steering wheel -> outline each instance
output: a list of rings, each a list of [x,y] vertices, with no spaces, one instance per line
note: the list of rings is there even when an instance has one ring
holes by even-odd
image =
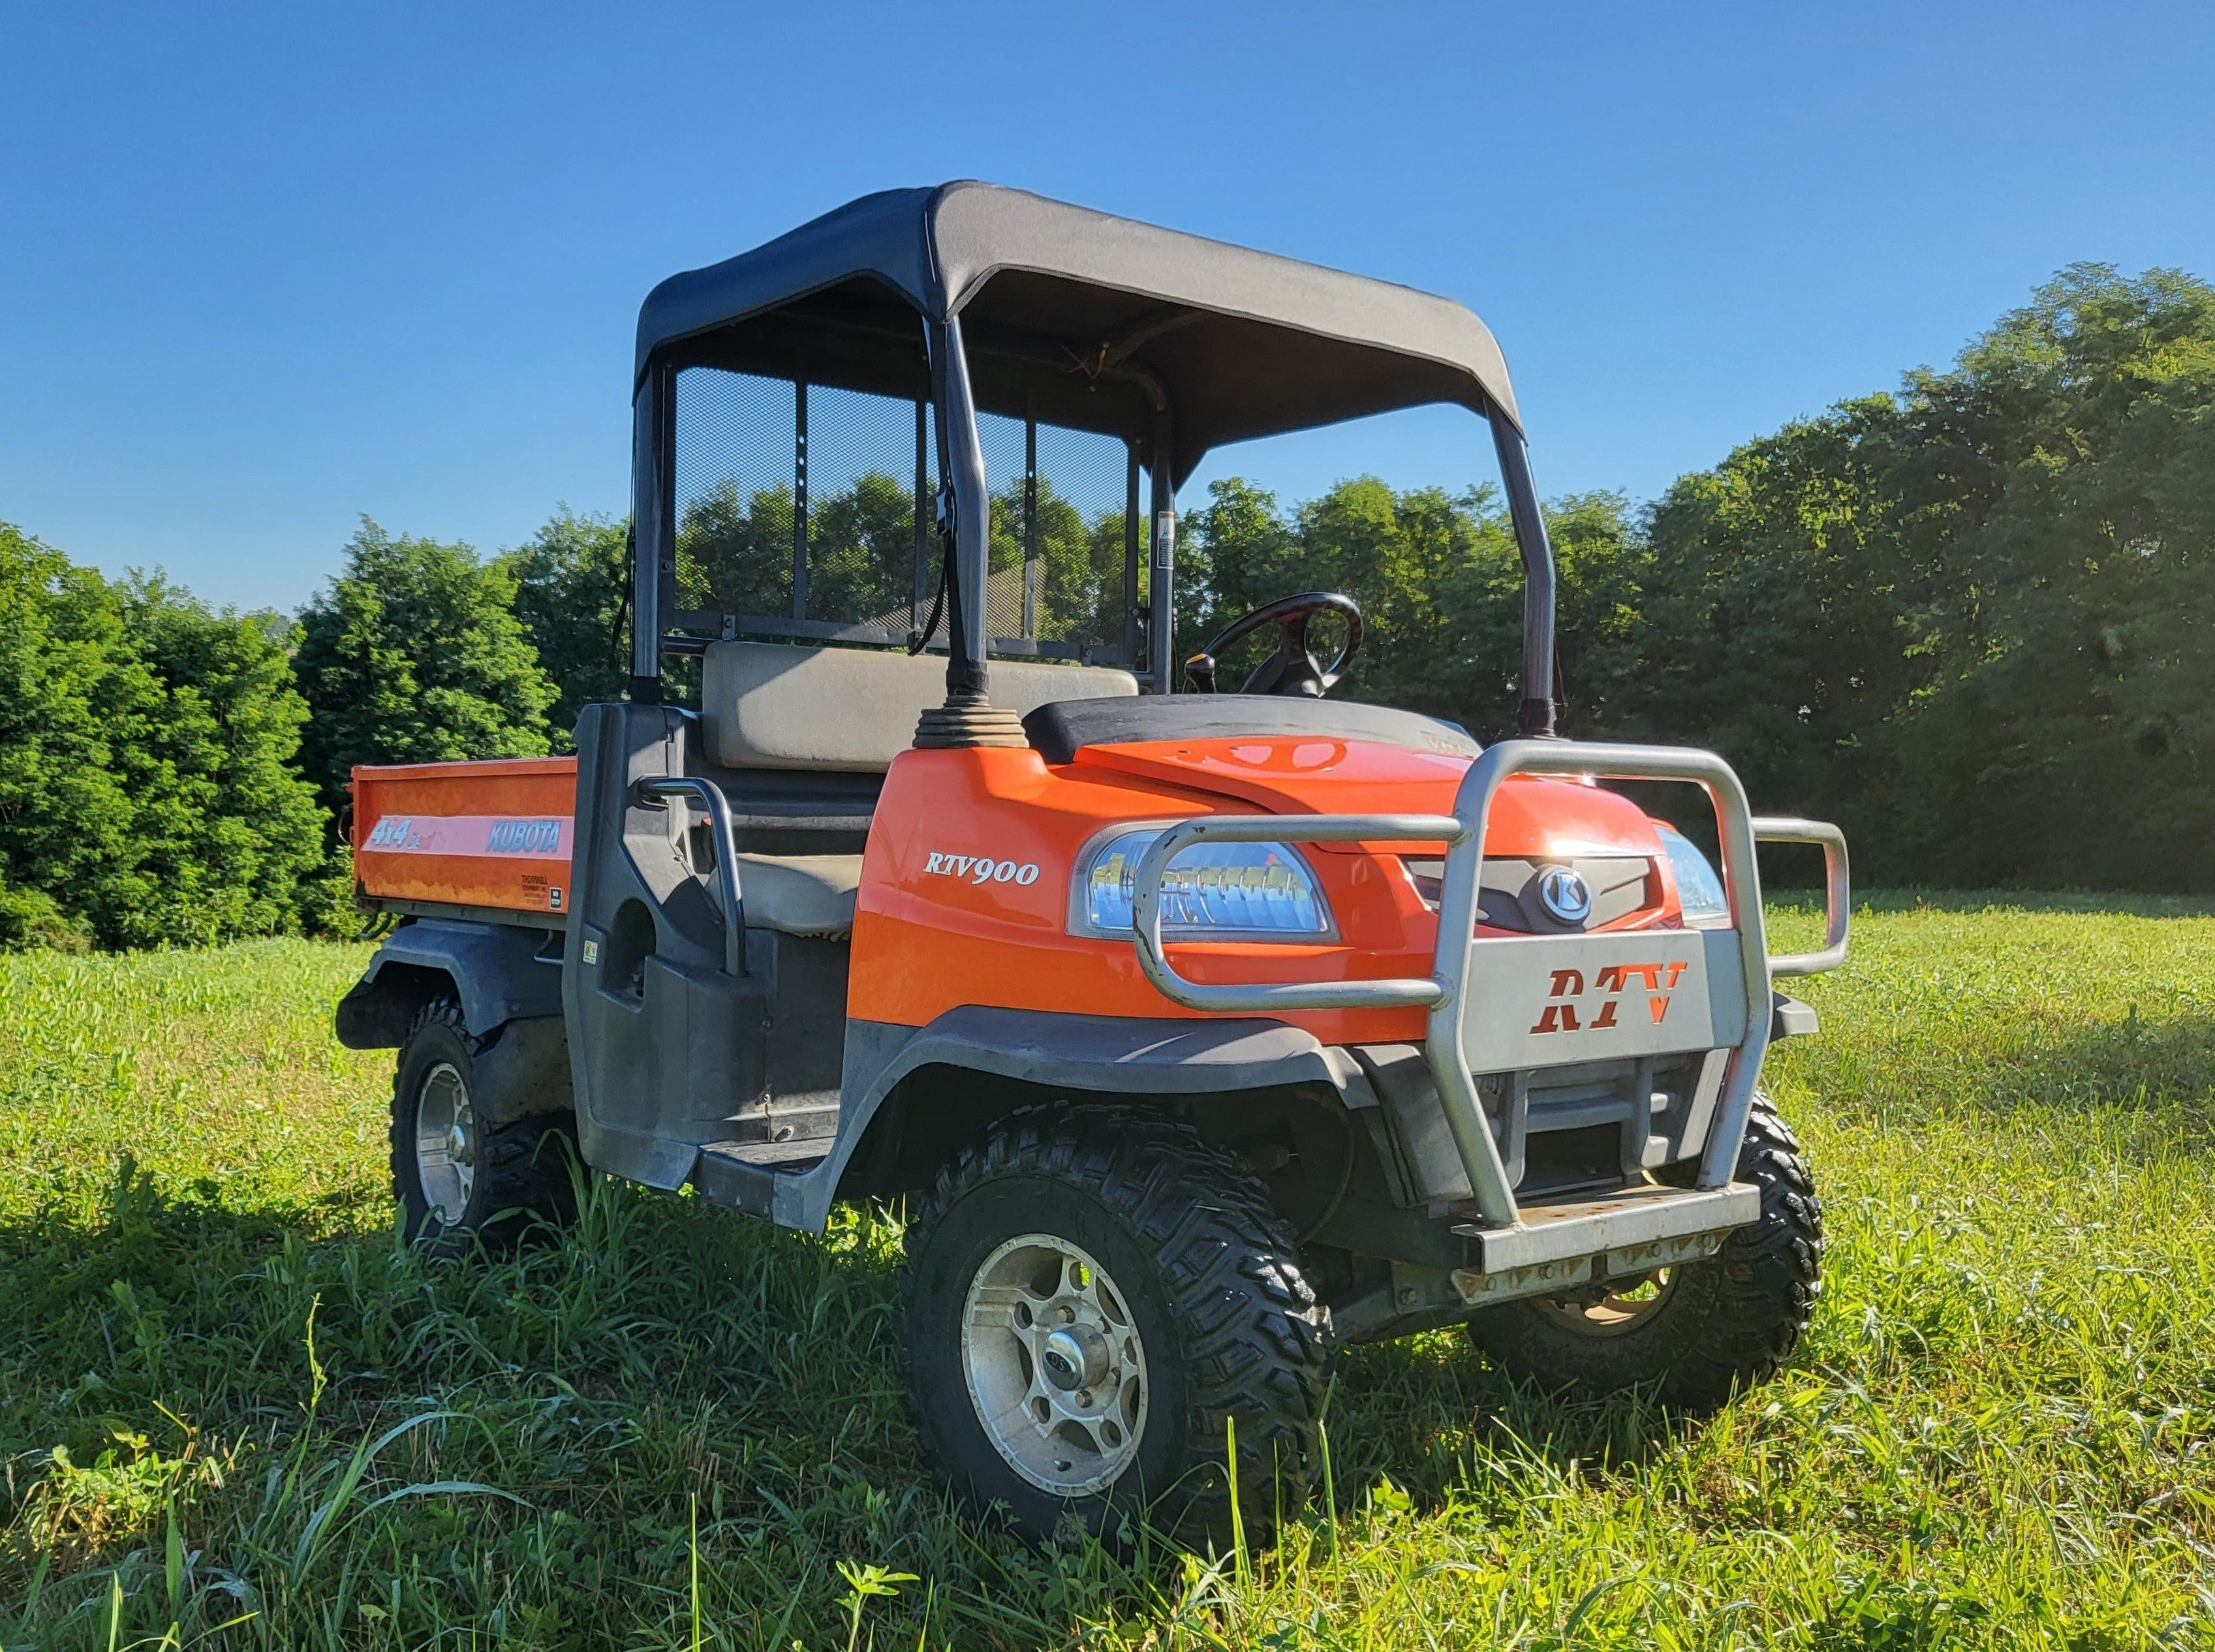
[[[1361,612],[1355,600],[1341,593],[1316,591],[1286,596],[1250,611],[1224,629],[1185,665],[1187,691],[1215,693],[1218,661],[1222,653],[1238,641],[1273,623],[1279,631],[1276,649],[1249,677],[1239,692],[1319,697],[1341,679],[1364,636]],[[1319,666],[1306,645],[1310,619],[1325,611],[1343,615],[1349,629],[1343,648],[1328,669]]]

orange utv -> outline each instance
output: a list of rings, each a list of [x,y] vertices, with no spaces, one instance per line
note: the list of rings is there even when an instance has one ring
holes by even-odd
[[[1844,844],[1832,826],[1752,816],[1733,771],[1710,752],[1556,738],[1554,567],[1503,357],[1479,319],[1448,299],[1000,189],[959,183],[868,196],[738,258],[664,281],[642,306],[635,355],[630,690],[582,714],[572,759],[358,769],[353,831],[362,902],[401,919],[336,1013],[347,1044],[397,1048],[392,1170],[409,1234],[460,1250],[560,1223],[583,1166],[813,1231],[842,1199],[905,1203],[900,1348],[918,1449],[953,1495],[1044,1535],[1072,1520],[1112,1533],[1131,1515],[1221,1530],[1235,1484],[1249,1531],[1297,1505],[1313,1473],[1332,1347],[1461,1323],[1488,1359],[1522,1379],[1710,1408],[1792,1350],[1819,1285],[1820,1207],[1796,1143],[1759,1088],[1770,1042],[1815,1023],[1773,984],[1842,961],[1848,911]],[[1236,442],[1434,402],[1463,407],[1488,426],[1527,578],[1522,658],[1476,665],[1502,685],[1502,740],[1415,713],[1325,697],[1361,636],[1354,605],[1333,593],[1293,593],[1245,617],[1181,666],[1173,654],[1175,491],[1206,453]],[[1755,855],[1764,838],[1822,844],[1830,870],[1825,950],[1769,955]],[[1609,782],[1687,782],[1713,805],[1721,866]],[[1215,691],[1218,655],[1251,632],[1274,646],[1236,692]],[[1318,614],[1344,637],[1327,666],[1310,649]]]

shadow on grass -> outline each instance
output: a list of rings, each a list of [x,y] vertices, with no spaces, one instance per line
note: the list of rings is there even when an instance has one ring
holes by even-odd
[[[2022,1059],[2032,1079],[2024,1092],[2026,1099],[2053,1099],[2128,1110],[2159,1109],[2178,1113],[2180,1121],[2204,1147],[2215,1121],[2215,1016],[2182,1015],[2157,1019],[2141,1018],[2134,1004],[2124,1016],[2085,1024],[2067,1037],[2035,1041]]]
[[[1833,1115],[1876,1115],[1893,1127],[1911,1128],[1948,1115],[1985,1115],[2014,1128],[2060,1127],[2089,1144],[2138,1158],[2148,1152],[2204,1151],[2215,1147],[2215,1016],[2194,1012],[2141,1016],[2135,1004],[2099,1017],[2033,1003],[2009,1011],[1977,1008],[1984,1023],[1967,1037],[1950,1026],[1942,1032],[1944,1046],[1911,1020],[1888,1024],[1862,1048],[1786,1047],[1776,1067],[1817,1088]],[[1850,1019],[1841,1016],[1823,1029],[1831,1041],[1854,1037]]]
[[[1342,1481],[1360,1489],[1386,1477],[1420,1505],[1453,1493],[1464,1501],[1489,1477],[1505,1476],[1503,1483],[1571,1477],[1586,1470],[1630,1469],[1683,1438],[1693,1422],[1635,1393],[1600,1400],[1577,1397],[1515,1380],[1485,1363],[1458,1328],[1344,1351],[1332,1404],[1334,1452]]]
[[[686,1644],[696,1557],[705,1612],[738,1646],[843,1636],[841,1563],[915,1573],[930,1587],[873,1608],[893,1642],[975,1636],[1005,1645],[1063,1645],[1082,1624],[1150,1617],[1176,1589],[1180,1562],[1148,1565],[1101,1547],[1048,1553],[946,1508],[923,1475],[898,1398],[891,1317],[899,1225],[881,1213],[846,1212],[823,1241],[781,1231],[705,1205],[594,1181],[574,1232],[507,1256],[439,1262],[395,1243],[378,1211],[358,1210],[353,1229],[310,1244],[297,1231],[343,1212],[228,1208],[206,1188],[160,1188],[126,1163],[94,1216],[51,1212],[0,1226],[0,1451],[5,1461],[0,1601],[6,1643],[107,1645],[114,1612],[123,1637],[208,1628],[251,1606],[258,1644],[300,1644],[338,1621],[344,1643],[425,1644],[462,1626],[516,1645]],[[1486,1367],[1457,1333],[1347,1352],[1332,1404],[1337,1492],[1345,1511],[1386,1481],[1420,1506],[1494,1475],[1506,1495],[1582,1464],[1635,1462],[1674,1426],[1636,1401],[1579,1407],[1518,1390]],[[165,1563],[173,1521],[184,1571]]]

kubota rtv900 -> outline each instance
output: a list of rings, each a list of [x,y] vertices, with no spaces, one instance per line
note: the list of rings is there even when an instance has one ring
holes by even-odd
[[[641,313],[635,383],[633,650],[628,700],[586,709],[571,758],[357,770],[354,835],[362,900],[403,920],[338,1010],[349,1045],[398,1047],[392,1170],[411,1231],[498,1240],[564,1212],[571,1137],[586,1167],[816,1231],[836,1200],[905,1199],[905,1381],[922,1452],[956,1495],[1040,1532],[1142,1506],[1210,1526],[1228,1505],[1227,1422],[1249,1521],[1294,1503],[1313,1468],[1328,1347],[1456,1322],[1509,1371],[1598,1391],[1638,1384],[1684,1407],[1711,1406],[1792,1348],[1819,1283],[1819,1208],[1792,1137],[1758,1088],[1770,1039],[1813,1026],[1771,983],[1844,957],[1844,844],[1830,826],[1753,818],[1729,767],[1699,751],[1578,743],[1554,737],[1554,569],[1503,358],[1476,316],[1441,298],[966,182],[867,197],[737,259],[664,282]],[[1490,427],[1528,582],[1514,736],[1486,748],[1456,725],[1324,696],[1360,640],[1358,610],[1332,593],[1292,594],[1248,617],[1181,668],[1171,640],[1176,488],[1222,445],[1433,402],[1463,407]],[[1825,951],[1769,956],[1755,861],[1760,838],[1822,843],[1832,870]],[[1690,844],[1597,779],[1687,781],[1713,801],[1721,874]],[[1275,648],[1236,693],[1214,691],[1218,655],[1256,629]],[[1309,621],[1328,611],[1347,629],[1328,667],[1310,653]]]

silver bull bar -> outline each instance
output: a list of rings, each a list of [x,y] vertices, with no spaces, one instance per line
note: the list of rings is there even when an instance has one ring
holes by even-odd
[[[1618,1254],[1727,1231],[1758,1214],[1758,1192],[1732,1181],[1771,1029],[1773,979],[1837,968],[1847,953],[1851,893],[1844,834],[1828,823],[1752,816],[1736,774],[1719,755],[1697,749],[1517,739],[1488,748],[1467,771],[1451,815],[1205,815],[1169,828],[1145,852],[1134,873],[1134,943],[1142,971],[1166,998],[1191,1010],[1235,1014],[1422,1006],[1427,1010],[1426,1059],[1483,1223],[1474,1230],[1485,1273]],[[1427,978],[1227,984],[1193,982],[1169,963],[1162,933],[1162,881],[1174,857],[1195,843],[1303,841],[1443,842],[1447,845],[1433,970]],[[1478,937],[1480,879],[1488,819],[1500,784],[1514,775],[1685,782],[1702,787],[1715,809],[1730,922],[1728,930],[1611,932],[1549,937]],[[1625,1189],[1635,1197],[1545,1212],[1534,1225],[1519,1208],[1478,1095],[1476,1074],[1584,1058],[1555,1053],[1579,1035],[1574,1006],[1540,1007],[1539,1023],[1523,1032],[1535,978],[1549,978],[1552,995],[1586,992],[1588,975],[1618,990],[1599,1023],[1627,1038],[1626,1053],[1727,1047],[1731,1050],[1694,1190]],[[1773,957],[1768,954],[1755,844],[1760,840],[1820,844],[1826,857],[1826,933],[1821,951]],[[1655,1004],[1652,1028],[1612,1022],[1616,1007],[1629,999],[1631,977]],[[1668,1034],[1660,1032],[1679,983],[1698,989]],[[1627,966],[1620,961],[1628,941],[1656,955]],[[1553,1047],[1533,1042],[1557,1030],[1570,1035]],[[1704,1023],[1705,1042],[1680,1041]]]

